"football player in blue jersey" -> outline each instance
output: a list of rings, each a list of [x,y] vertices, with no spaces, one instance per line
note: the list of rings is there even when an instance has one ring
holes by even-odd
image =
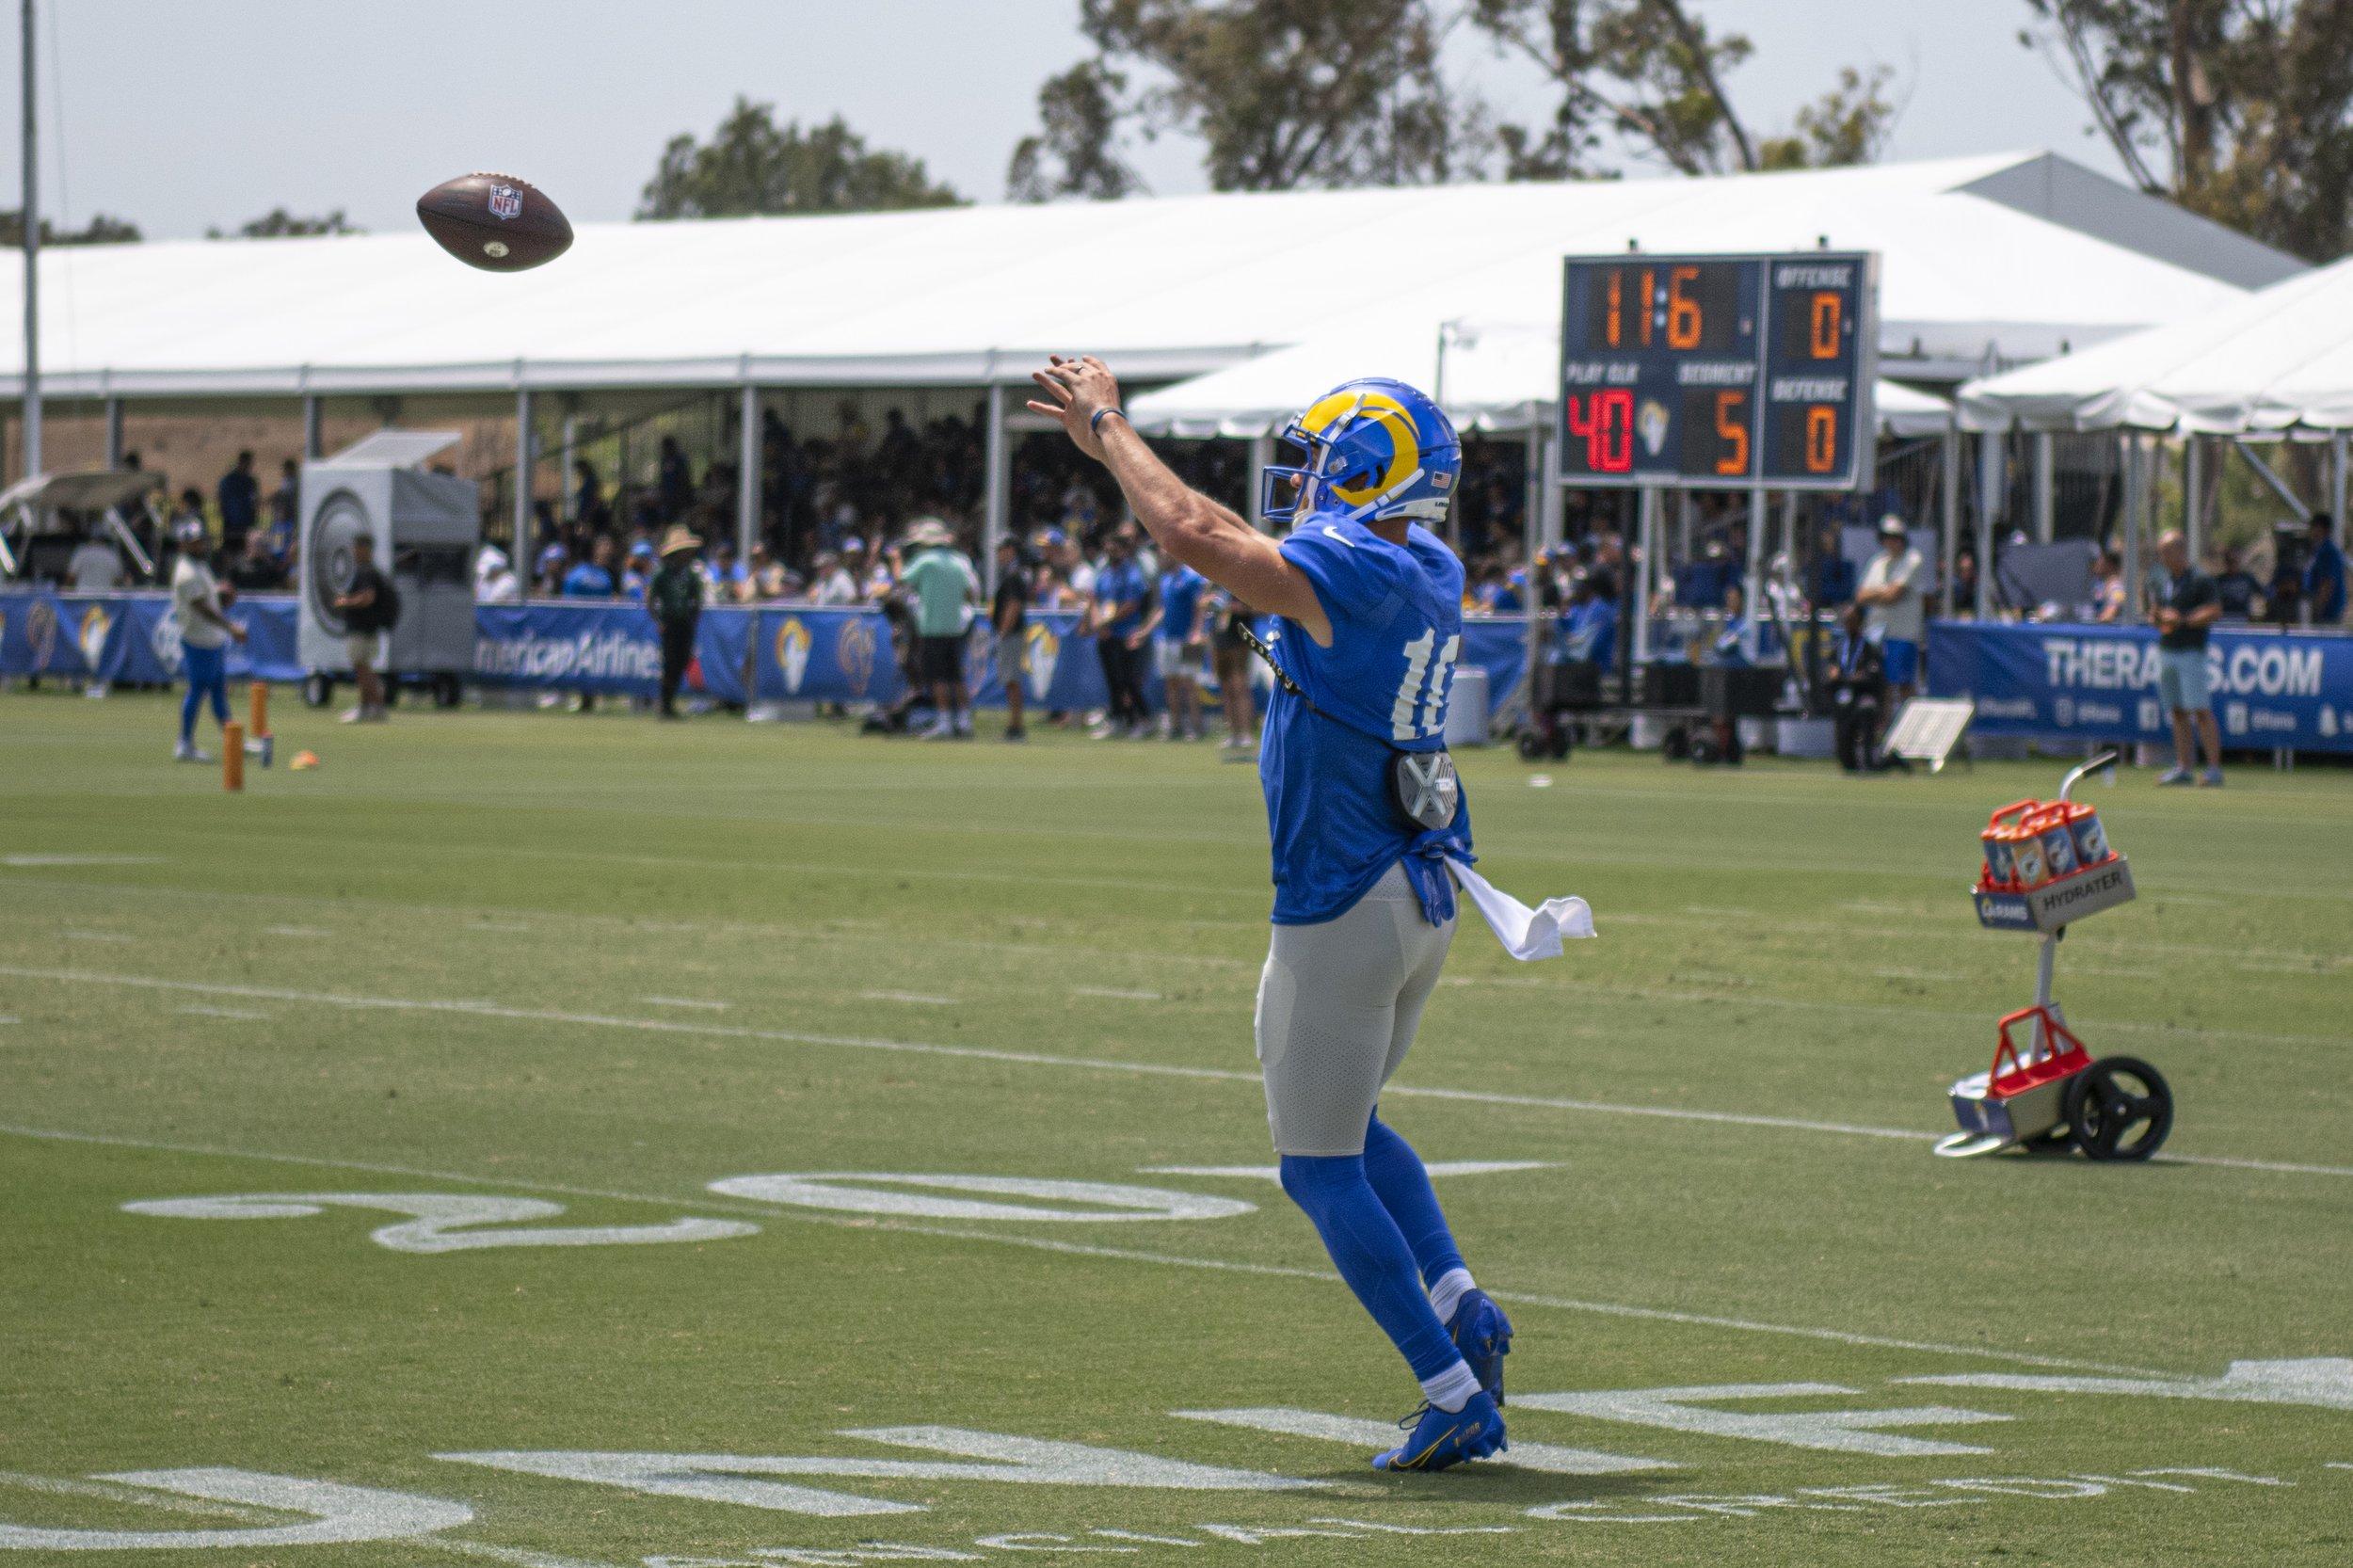
[[[1456,928],[1455,888],[1445,861],[1469,859],[1470,824],[1443,739],[1452,671],[1461,648],[1462,565],[1430,528],[1443,521],[1460,475],[1459,439],[1442,410],[1417,390],[1393,380],[1353,380],[1325,394],[1281,433],[1307,455],[1303,465],[1266,470],[1266,518],[1292,528],[1280,542],[1176,478],[1124,419],[1116,380],[1098,359],[1055,359],[1033,377],[1051,399],[1029,407],[1057,419],[1080,449],[1107,465],[1160,551],[1279,623],[1264,652],[1278,674],[1259,755],[1273,848],[1273,934],[1257,1000],[1256,1035],[1283,1188],[1314,1223],[1341,1275],[1408,1362],[1425,1395],[1404,1442],[1372,1460],[1382,1469],[1438,1469],[1504,1448],[1501,1374],[1513,1330],[1501,1310],[1472,1280],[1417,1153],[1377,1116],[1377,1096],[1410,1047]]]

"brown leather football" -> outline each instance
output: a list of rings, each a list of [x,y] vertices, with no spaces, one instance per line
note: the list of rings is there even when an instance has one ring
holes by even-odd
[[[425,230],[448,253],[479,269],[514,273],[545,264],[568,250],[574,237],[568,220],[548,197],[527,182],[510,175],[477,172],[443,183],[418,199],[417,213]]]

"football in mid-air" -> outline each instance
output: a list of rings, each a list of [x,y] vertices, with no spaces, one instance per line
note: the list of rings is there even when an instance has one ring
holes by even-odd
[[[504,174],[473,173],[439,184],[418,200],[417,212],[423,226],[444,249],[461,261],[487,271],[516,272],[537,266],[562,254],[572,244],[573,232],[567,217],[546,195],[524,180]]]

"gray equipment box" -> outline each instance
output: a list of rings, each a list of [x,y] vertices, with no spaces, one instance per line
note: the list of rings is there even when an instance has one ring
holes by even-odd
[[[375,540],[376,564],[391,579],[401,601],[400,618],[378,650],[383,671],[401,676],[440,677],[450,686],[473,668],[475,637],[472,566],[479,540],[479,487],[471,481],[424,471],[418,465],[463,438],[454,431],[379,431],[334,456],[304,465],[300,480],[301,536],[298,656],[305,666],[319,676],[344,676],[352,668],[344,648],[347,627],[332,600],[347,590],[353,572],[352,540],[364,533]]]

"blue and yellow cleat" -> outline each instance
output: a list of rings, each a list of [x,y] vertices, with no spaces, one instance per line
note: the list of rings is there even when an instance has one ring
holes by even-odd
[[[1449,1327],[1452,1341],[1486,1394],[1498,1408],[1505,1403],[1502,1359],[1509,1354],[1513,1330],[1503,1311],[1483,1290],[1474,1288],[1464,1291]]]
[[[1465,1461],[1487,1457],[1508,1448],[1504,1422],[1493,1400],[1484,1393],[1474,1393],[1460,1412],[1449,1414],[1427,1404],[1399,1426],[1412,1429],[1403,1445],[1375,1456],[1372,1463],[1375,1469],[1437,1471]]]

